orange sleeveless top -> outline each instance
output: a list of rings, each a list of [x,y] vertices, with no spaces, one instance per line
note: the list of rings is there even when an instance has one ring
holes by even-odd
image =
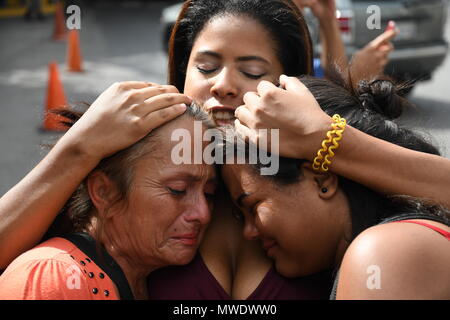
[[[15,300],[116,300],[120,299],[113,282],[107,273],[73,243],[63,238],[53,238],[20,255],[12,262],[0,277],[0,299]]]

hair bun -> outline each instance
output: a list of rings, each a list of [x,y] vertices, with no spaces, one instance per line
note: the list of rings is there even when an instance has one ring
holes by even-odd
[[[405,106],[408,102],[398,94],[400,90],[390,79],[376,79],[370,82],[364,81],[360,82],[357,90],[358,92],[358,97],[363,107],[378,113],[392,120],[399,117],[402,113]]]

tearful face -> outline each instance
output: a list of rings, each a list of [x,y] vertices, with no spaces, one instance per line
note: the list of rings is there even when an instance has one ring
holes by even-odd
[[[185,93],[201,105],[212,115],[217,125],[221,126],[235,123],[234,111],[238,106],[243,105],[243,97],[245,93],[256,90],[258,84],[262,79],[276,83],[283,70],[282,66],[276,55],[276,45],[269,33],[261,24],[248,17],[225,16],[214,18],[206,24],[204,28],[199,34],[195,42],[188,62],[185,86]]]
[[[174,164],[171,157],[171,151],[175,144],[171,139],[171,134],[175,129],[184,128],[193,135],[194,121],[184,117],[173,121],[158,130],[158,149],[138,160],[135,166],[126,209],[116,224],[116,229],[121,228],[118,236],[122,235],[120,242],[123,250],[127,251],[128,255],[140,259],[141,263],[154,266],[181,265],[190,262],[199,246],[211,217],[211,213],[216,184],[216,175],[214,166],[205,164]]]

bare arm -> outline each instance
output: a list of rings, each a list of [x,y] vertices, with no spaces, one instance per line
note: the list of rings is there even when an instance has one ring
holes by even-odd
[[[422,226],[405,223],[392,223],[369,228],[359,235],[351,244],[345,254],[340,268],[339,279],[336,298],[345,300],[352,299],[450,299],[450,271],[448,267],[450,260],[449,248],[450,242],[439,234],[434,231]],[[443,224],[440,228],[447,228]]]
[[[450,207],[450,160],[445,158],[415,151],[401,147],[373,137],[347,125],[344,135],[330,169],[335,173],[386,194],[403,194],[423,198],[431,199],[445,206]],[[263,81],[258,85],[258,93],[247,93],[244,97],[245,105],[240,107],[236,110],[236,129],[256,142],[259,138],[256,129],[279,129],[280,147],[279,151],[282,156],[294,158],[313,160],[327,132],[330,128],[331,119],[320,107],[314,97],[309,91],[298,79],[282,76],[279,81],[287,90],[275,87],[271,82]]]
[[[320,34],[322,50],[321,54],[321,58],[322,68],[325,69],[329,66],[335,63],[339,68],[341,70],[346,70],[348,67],[348,60],[345,51],[345,47],[342,38],[337,19],[334,14],[327,19],[320,20]]]
[[[360,80],[373,78],[384,73],[385,68],[389,61],[389,54],[395,49],[391,42],[400,31],[395,27],[395,23],[391,21],[390,23],[391,27],[386,30],[386,31],[370,42],[363,48],[359,50],[354,54],[350,63],[350,69],[353,80],[357,83]]]
[[[153,129],[183,113],[186,107],[180,104],[189,104],[191,99],[179,93],[175,87],[165,86],[142,82],[124,82],[112,85],[99,97],[81,118],[60,140],[44,159],[21,181],[0,199],[0,269],[4,269],[14,258],[37,243],[45,233],[60,210],[80,183],[102,158],[109,156],[141,139]]]
[[[349,126],[345,132],[345,138],[336,154],[332,167],[332,171],[347,178],[386,194],[403,194],[432,200],[450,208],[450,159],[445,158],[404,148],[380,139],[375,138]]]
[[[35,245],[42,237],[56,216],[75,189],[87,175],[96,165],[98,161],[94,158],[84,155],[76,148],[66,147],[62,143],[56,145],[42,161],[21,181],[0,199],[0,269],[4,269],[17,255]]]
[[[348,66],[348,62],[345,51],[345,47],[342,38],[341,33],[336,15],[336,9],[335,0],[294,0],[294,2],[301,11],[305,7],[309,7],[319,22],[321,47],[322,47],[321,56],[321,64],[324,69],[331,64],[336,63],[341,70],[346,70]]]

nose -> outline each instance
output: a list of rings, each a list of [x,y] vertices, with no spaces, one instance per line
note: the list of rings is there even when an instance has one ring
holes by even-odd
[[[249,221],[246,218],[243,233],[244,237],[248,240],[257,240],[259,237],[259,232],[254,223],[252,222],[254,221]]]
[[[235,76],[231,70],[227,68],[223,68],[219,74],[211,80],[214,82],[210,89],[211,93],[214,97],[223,99],[226,98],[234,98],[238,96],[238,86],[236,82]]]
[[[186,221],[199,223],[201,225],[206,225],[210,222],[211,216],[211,212],[210,207],[207,200],[205,196],[203,195],[203,196],[198,198],[190,204],[190,207],[188,208],[188,212],[185,216]]]

